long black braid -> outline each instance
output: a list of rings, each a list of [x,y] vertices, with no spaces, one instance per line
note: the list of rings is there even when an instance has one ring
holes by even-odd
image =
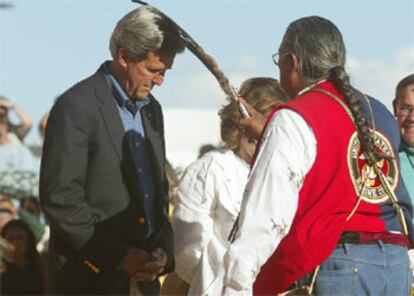
[[[354,90],[351,86],[349,77],[344,68],[346,56],[346,51],[342,36],[339,30],[333,23],[326,19],[316,16],[311,16],[296,20],[290,24],[284,37],[280,50],[280,52],[292,52],[297,56],[298,66],[298,70],[303,81],[308,85],[316,83],[322,79],[326,79],[333,83],[343,97],[345,101],[348,105],[354,118],[359,140],[366,156],[371,152],[376,160],[372,160],[366,157],[370,165],[374,161],[378,161],[385,158],[390,160],[390,156],[383,155],[375,148],[373,134],[369,128],[368,122],[362,108],[362,103],[357,97]]]
[[[359,140],[361,144],[363,151],[367,153],[370,152],[374,155],[376,161],[386,158],[387,159],[391,156],[385,155],[377,150],[374,145],[374,139],[373,134],[369,128],[367,120],[360,103],[355,94],[352,88],[350,83],[350,79],[343,66],[334,66],[330,71],[329,82],[330,80],[343,97],[345,101],[348,105],[354,118]],[[368,163],[372,165],[372,161],[367,157]]]

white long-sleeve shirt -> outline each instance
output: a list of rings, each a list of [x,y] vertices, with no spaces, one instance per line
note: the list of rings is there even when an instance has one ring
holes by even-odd
[[[226,272],[224,282],[225,288],[224,295],[250,295],[252,286],[261,267],[273,253],[284,236],[288,233],[297,208],[298,196],[306,175],[315,161],[317,144],[316,139],[311,128],[299,114],[289,109],[282,109],[275,114],[269,123],[262,138],[260,150],[248,181],[244,194],[240,212],[239,229],[235,242],[231,244],[224,259]]]
[[[228,236],[233,226],[239,212],[244,189],[247,181],[249,170],[248,164],[230,150],[224,149],[208,153],[188,167],[178,187],[177,198],[174,204],[174,212],[172,222],[175,239],[175,257],[177,274],[191,286],[187,295],[220,295],[223,288],[224,268],[222,259],[229,245]]]

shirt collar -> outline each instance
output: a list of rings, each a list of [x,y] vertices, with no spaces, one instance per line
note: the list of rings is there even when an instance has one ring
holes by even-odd
[[[414,147],[410,146],[403,141],[405,140],[401,140],[400,149],[400,151],[405,151],[408,155],[413,156],[414,156]]]
[[[130,98],[116,79],[111,73],[110,70],[109,65],[110,67],[110,61],[106,61],[103,65],[104,73],[106,74],[104,74],[112,90],[112,92],[117,103],[120,107],[125,107],[126,101],[131,99]],[[148,95],[146,98],[139,100],[135,100],[135,103],[138,109],[139,110],[146,105],[150,103],[150,98]]]
[[[297,93],[296,97],[298,97],[302,95],[303,94],[308,91],[315,86],[319,84],[327,81],[327,79],[323,79],[318,81],[317,82],[310,85],[304,88]]]

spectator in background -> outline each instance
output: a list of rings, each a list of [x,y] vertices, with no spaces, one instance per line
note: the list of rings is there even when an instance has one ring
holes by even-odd
[[[12,262],[13,258],[12,259],[12,254],[14,247],[2,237],[0,235],[0,273],[1,273],[5,272],[7,268],[6,263],[7,262]],[[1,274],[0,276],[0,288],[1,286]],[[0,232],[1,234],[1,229]]]
[[[40,158],[42,154],[42,149],[45,133],[46,126],[49,115],[49,110],[48,112],[44,114],[39,122],[38,126],[38,130],[40,138],[40,144],[36,145],[30,145],[29,147],[32,153],[36,156]]]
[[[29,213],[35,218],[39,220],[40,220],[41,212],[41,210],[38,198],[34,196],[30,196],[20,200],[20,208],[25,210]]]
[[[27,224],[21,220],[12,220],[5,225],[1,232],[2,237],[8,241],[14,248],[13,253],[13,263],[6,263],[6,271],[1,274],[1,286],[0,290],[2,295],[43,295],[45,290],[45,270],[43,262],[36,249],[36,244],[34,236]]]
[[[36,197],[30,197],[24,198],[20,200],[20,206],[16,207],[12,200],[13,196],[0,195],[0,211],[1,215],[0,224],[0,232],[3,224],[4,225],[8,222],[13,219],[20,219],[24,221],[30,228],[35,238],[36,244],[42,239],[45,234],[45,226],[42,222],[40,218],[40,212],[39,203]]]
[[[10,106],[3,103],[0,107],[0,171],[28,171],[39,172],[39,159],[34,156],[30,150],[30,149],[23,145],[20,140],[17,139],[15,134],[11,132],[11,128],[14,128],[10,124],[8,117],[8,114]]]
[[[222,259],[229,244],[228,237],[239,212],[241,201],[251,162],[256,145],[256,141],[239,125],[240,113],[233,103],[229,103],[222,108],[219,113],[221,121],[221,137],[225,144],[224,148],[211,151],[205,154],[187,168],[179,184],[172,222],[175,237],[176,251],[176,274],[190,285],[188,295],[220,295],[223,287],[224,268]],[[241,86],[239,95],[256,108],[261,113],[266,115],[274,108],[286,101],[287,96],[276,79],[259,77],[246,80]],[[179,294],[179,291],[165,291],[165,295]]]
[[[37,197],[33,196],[29,196],[24,198],[20,200],[20,206],[18,212],[19,217],[27,223],[31,229],[35,237],[36,243],[39,243],[43,238],[45,234],[45,226],[41,219],[41,211],[39,201]],[[38,251],[40,247],[42,251],[43,245],[38,247]]]
[[[0,194],[0,234],[1,232],[3,227],[10,221],[16,218],[17,216],[17,210],[10,198],[4,195]]]
[[[39,134],[41,138],[42,142],[44,140],[46,127],[49,116],[49,112],[48,112],[44,115],[43,115],[39,123],[38,130],[39,130]]]
[[[16,217],[15,208],[11,201],[0,194],[0,235],[2,230],[5,225]],[[11,262],[12,260],[11,252],[13,248],[5,239],[0,236],[0,273],[5,271],[7,267],[6,265],[6,261]],[[1,286],[1,277],[0,279],[0,288]],[[1,296],[1,290],[0,293]]]
[[[20,200],[20,208],[23,209],[24,209],[35,218],[39,220],[40,220],[40,214],[41,212],[38,198],[34,196],[30,196]]]
[[[410,195],[412,201],[414,201],[414,73],[406,77],[399,82],[396,88],[395,100],[393,101],[394,113],[399,123],[402,141],[400,146],[399,153],[401,164],[401,174]]]
[[[0,112],[0,116],[6,116],[9,128],[8,132],[10,133],[9,138],[11,142],[21,141],[21,143],[30,130],[32,126],[32,120],[26,111],[17,105],[11,102],[4,97],[0,95],[0,108],[4,109]],[[16,125],[11,123],[8,116],[10,111],[14,110],[14,111],[20,121],[20,123]]]
[[[170,204],[169,209],[169,216],[171,216],[172,210],[171,202],[172,204],[175,198],[181,172],[178,168],[174,168],[171,163],[167,160],[166,163],[165,168],[166,176],[168,180],[169,188],[168,192],[169,204]]]
[[[1,205],[0,208],[0,232],[4,226],[5,225],[10,221],[14,219],[16,215],[11,210],[6,208]],[[2,203],[4,203],[3,201]]]

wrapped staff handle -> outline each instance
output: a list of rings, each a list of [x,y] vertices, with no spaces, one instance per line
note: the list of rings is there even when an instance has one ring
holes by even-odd
[[[248,118],[250,116],[246,108],[239,99],[237,93],[234,88],[230,85],[229,80],[224,73],[219,67],[217,63],[212,56],[206,53],[202,47],[184,30],[175,22],[169,17],[158,9],[152,6],[155,9],[162,15],[174,24],[178,30],[181,38],[184,42],[186,46],[206,67],[213,75],[219,83],[220,87],[224,92],[236,105],[240,113],[243,118]],[[144,1],[138,0],[130,0],[133,2],[138,3],[142,5],[150,5]]]
[[[236,105],[242,118],[249,118],[250,116],[250,114],[248,112],[248,111],[244,105],[240,100],[238,95],[236,89],[232,87],[232,94],[231,98],[233,98],[233,101]]]

